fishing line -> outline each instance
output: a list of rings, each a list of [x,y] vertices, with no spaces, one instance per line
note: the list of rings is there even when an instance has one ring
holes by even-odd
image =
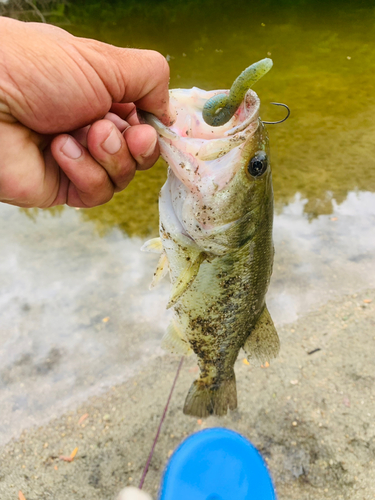
[[[167,402],[165,406],[163,414],[160,420],[156,435],[155,436],[152,447],[145,466],[143,472],[139,485],[139,489],[142,489],[148,470],[154,451],[156,444],[158,440],[162,425],[164,421],[173,392],[183,363],[184,355],[180,360],[170,392]]]

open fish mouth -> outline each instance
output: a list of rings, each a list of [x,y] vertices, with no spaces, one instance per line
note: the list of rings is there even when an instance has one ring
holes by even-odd
[[[249,89],[232,117],[223,125],[214,127],[206,123],[203,117],[203,109],[209,99],[229,91],[208,91],[194,88],[170,90],[170,100],[171,110],[176,119],[171,126],[167,127],[151,114],[142,113],[145,120],[157,130],[161,155],[168,164],[171,170],[169,185],[173,193],[169,205],[169,213],[173,213],[179,222],[180,230],[204,248],[220,253],[225,253],[228,249],[229,242],[221,241],[223,235],[244,216],[241,204],[235,209],[233,203],[236,194],[231,187],[234,180],[246,161],[249,149],[254,149],[255,137],[263,126],[259,118],[260,100],[258,96],[253,90]]]
[[[217,127],[213,127],[206,123],[202,114],[205,103],[213,97],[219,94],[229,94],[229,91],[223,91],[219,90],[211,91],[205,91],[194,87],[193,89],[187,91],[183,89],[178,89],[170,91],[171,103],[171,109],[176,114],[176,119],[171,129],[176,129],[176,133],[181,137],[191,137],[201,139],[207,139],[220,138],[233,135],[245,129],[253,120],[258,118],[260,102],[258,96],[254,91],[250,90],[246,93],[244,99],[232,118],[224,124]]]
[[[256,93],[250,89],[246,94],[240,106],[232,118],[222,126],[212,127],[205,122],[202,115],[204,105],[213,96],[230,92],[224,90],[206,91],[195,87],[191,89],[176,89],[170,91],[170,99],[171,113],[175,116],[175,120],[171,126],[167,127],[154,116],[148,113],[142,112],[145,121],[154,127],[162,139],[173,142],[179,140],[179,147],[186,145],[184,149],[200,160],[207,161],[218,158],[245,141],[248,135],[256,131],[259,116],[260,100]]]

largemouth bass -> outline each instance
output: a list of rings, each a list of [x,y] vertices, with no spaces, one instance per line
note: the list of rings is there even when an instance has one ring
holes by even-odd
[[[169,128],[150,114],[145,119],[158,131],[161,154],[169,165],[168,178],[160,193],[160,237],[146,243],[142,250],[161,253],[152,284],[153,287],[168,271],[173,285],[168,307],[173,307],[174,317],[161,343],[166,350],[181,354],[196,353],[201,374],[190,389],[184,405],[184,414],[205,417],[212,414],[223,415],[237,407],[234,365],[240,349],[244,349],[249,359],[264,363],[277,355],[279,350],[279,340],[265,302],[265,297],[271,277],[274,252],[272,237],[273,211],[273,196],[268,137],[265,127],[259,117],[260,100],[254,90],[248,90],[234,115],[224,125],[212,127],[203,120],[202,113],[205,103],[220,92],[195,88],[170,90],[171,106],[177,118]],[[221,96],[230,92],[220,91]]]

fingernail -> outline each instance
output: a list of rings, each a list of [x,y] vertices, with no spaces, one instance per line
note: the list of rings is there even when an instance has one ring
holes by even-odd
[[[65,143],[61,148],[61,152],[66,156],[71,159],[79,159],[82,154],[82,150],[74,140],[70,137],[68,137]]]
[[[147,158],[152,155],[155,149],[157,141],[157,139],[156,137],[150,145],[148,149],[142,154],[141,155],[142,158]]]
[[[112,129],[109,135],[106,140],[102,143],[102,148],[109,154],[115,154],[120,150],[121,146],[121,141],[114,127],[112,127]]]

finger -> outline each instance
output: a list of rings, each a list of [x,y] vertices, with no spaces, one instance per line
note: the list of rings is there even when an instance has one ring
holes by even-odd
[[[5,114],[18,120],[25,125],[41,134],[52,134],[75,130],[103,117],[109,110],[113,102],[122,103],[134,103],[138,107],[156,115],[166,124],[170,121],[168,84],[169,80],[169,68],[165,58],[157,52],[153,51],[121,48],[93,40],[77,38],[58,28],[40,28],[16,21],[1,18],[2,30],[2,38],[13,50],[4,52],[2,65],[8,69],[2,75],[2,91],[4,92]]]
[[[127,82],[125,99],[121,102],[134,102],[136,106],[157,116],[160,120],[168,126],[172,120],[170,116],[168,86],[170,73],[168,64],[165,58],[159,52],[131,49],[127,49],[129,52],[126,58],[129,65],[129,69],[126,73],[127,75],[131,74],[132,78]]]
[[[23,207],[47,207],[54,199],[58,190],[59,176],[57,168],[46,171],[43,156],[41,149],[46,142],[46,138],[29,130],[19,123],[8,124],[0,121],[0,201]]]
[[[131,125],[135,125],[140,123],[138,118],[136,106],[132,103],[116,103],[112,105],[112,106],[110,111],[120,117],[124,120]]]
[[[89,125],[84,127],[83,127],[76,130],[71,133],[72,136],[85,148],[87,148],[87,135],[91,125]]]
[[[50,146],[43,150],[44,159],[46,172],[54,171],[58,172],[58,184],[57,191],[54,192],[55,196],[54,198],[50,198],[49,204],[39,208],[46,208],[58,205],[63,205],[67,203],[70,180],[59,166],[57,162],[53,156],[51,150]]]
[[[137,107],[155,115],[167,125],[172,121],[169,109],[169,94],[168,90],[169,76],[169,67],[165,58],[159,53],[155,51],[134,49],[123,49],[92,40],[82,39],[74,39],[73,43],[77,46],[79,52],[92,66],[111,95],[114,103],[135,103]]]
[[[73,137],[66,134],[62,134],[54,138],[51,144],[51,151],[54,158],[67,177],[70,181],[67,189],[66,202],[69,206],[88,208],[105,203],[111,199],[114,193],[114,187],[105,169],[91,156],[89,152],[78,143]]]
[[[70,134],[84,147],[87,148],[87,137],[89,129],[90,129],[91,125],[80,128],[74,131]],[[109,120],[116,125],[117,128],[122,132],[131,125],[114,113],[108,112],[104,118]]]
[[[110,120],[99,120],[93,124],[89,131],[87,139],[88,143],[88,148],[91,154],[100,165],[105,169],[112,181],[117,191],[124,189],[134,177],[136,168],[136,161],[130,153],[126,142],[123,136],[116,126]]]
[[[127,121],[116,114],[111,112],[109,112],[105,115],[104,119],[111,121],[118,129],[122,134],[130,125]]]
[[[132,156],[137,162],[137,170],[146,170],[153,166],[160,154],[159,147],[157,141],[157,132],[149,125],[144,124],[140,125],[137,125],[130,127],[123,133],[130,152]]]

